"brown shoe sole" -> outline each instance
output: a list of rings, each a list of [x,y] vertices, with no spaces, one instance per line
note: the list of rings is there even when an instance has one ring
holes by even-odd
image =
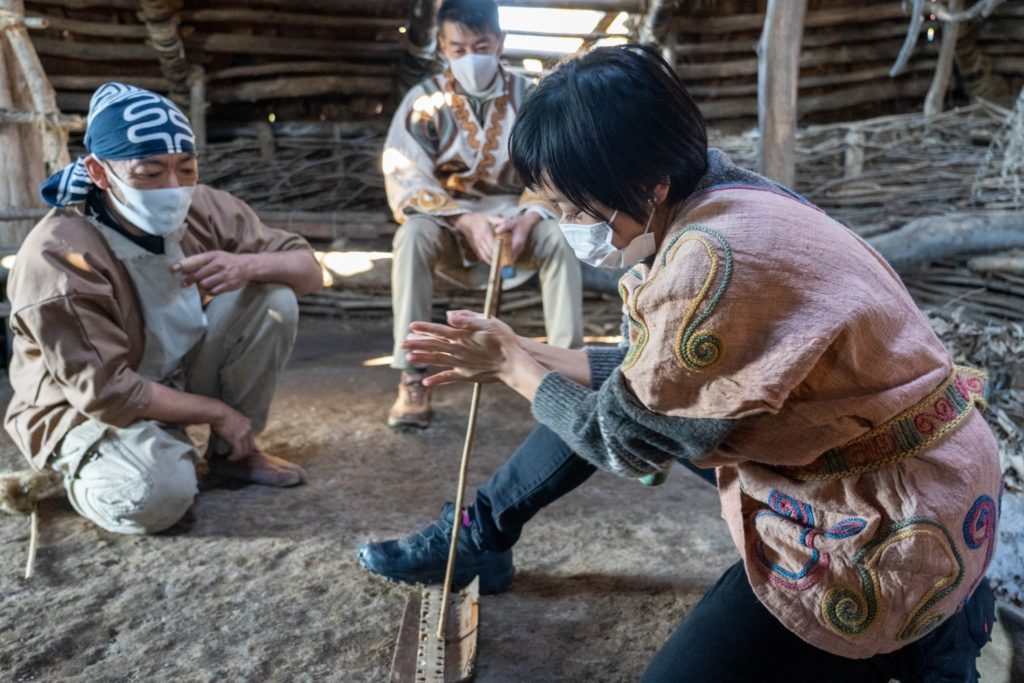
[[[389,426],[397,430],[401,430],[426,429],[430,425],[431,415],[424,417],[416,417],[404,415],[399,417],[389,416],[387,421]]]

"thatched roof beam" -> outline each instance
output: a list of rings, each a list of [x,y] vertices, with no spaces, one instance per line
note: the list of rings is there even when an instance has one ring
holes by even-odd
[[[814,11],[806,13],[804,29],[855,23],[872,24],[884,19],[904,18],[904,14],[898,2],[858,7],[844,7]],[[701,17],[682,15],[675,17],[675,23],[678,29],[686,32],[707,34],[757,30],[763,27],[765,15],[760,13],[727,16]]]
[[[855,106],[903,98],[922,98],[927,91],[931,81],[931,76],[920,76],[915,78],[887,79],[880,81],[864,82],[854,86],[821,94],[800,97],[797,104],[798,117],[817,112],[844,112]],[[754,117],[758,112],[758,103],[756,97],[713,100],[706,100],[700,103],[700,109],[707,119],[745,118]]]
[[[305,0],[302,4],[303,10],[329,12],[337,14],[388,16],[405,17],[408,9],[408,0]],[[594,10],[608,12],[641,12],[644,7],[644,0],[501,0],[502,6],[510,6],[544,8],[560,8]],[[251,7],[269,7],[294,8],[294,3],[287,0],[248,0],[245,4]],[[107,4],[102,0],[74,0],[78,2],[89,2]],[[47,0],[52,3],[59,0]]]
[[[118,38],[142,40],[148,37],[149,33],[145,26],[129,24],[118,24],[107,22],[98,22],[68,19],[63,17],[35,13],[28,16],[45,20],[49,28],[61,31],[66,31],[81,36]]]
[[[289,77],[251,81],[238,84],[223,85],[211,90],[210,99],[211,103],[228,103],[240,101],[253,102],[271,99],[336,95],[358,96],[363,95],[388,95],[392,91],[394,82],[391,78],[325,75],[306,77]]]
[[[501,0],[501,5],[523,7],[592,10],[617,13],[623,11],[634,13],[641,12],[645,6],[645,0]]]
[[[226,34],[221,33],[197,36],[187,41],[189,48],[212,53],[243,53],[265,55],[337,58],[353,58],[374,59],[397,57],[401,51],[401,47],[398,43],[315,39],[297,39],[288,37]]]
[[[295,74],[352,74],[366,76],[390,76],[394,74],[394,67],[389,64],[367,64],[348,62],[331,62],[319,61],[290,61],[231,67],[225,68],[208,74],[208,80],[212,81],[265,76],[277,76]]]
[[[569,38],[579,38],[585,41],[596,41],[610,37],[623,38],[624,34],[615,34],[602,31],[598,31],[587,33],[572,33],[553,31],[508,30],[504,32],[508,35],[518,35],[546,37]],[[616,15],[612,15],[613,21]]]
[[[23,221],[37,221],[48,213],[50,209],[12,209],[14,210],[0,211],[0,222]]]
[[[799,91],[886,79],[888,75],[888,66],[873,66],[846,72],[839,72],[810,76],[802,76],[798,83]],[[756,96],[758,87],[757,82],[720,85],[694,85],[687,88],[691,95],[697,98],[722,98],[742,96]],[[919,59],[912,62],[908,68],[907,72],[934,72],[938,61],[934,59]],[[804,107],[800,107],[802,113]]]
[[[50,77],[50,81],[54,88],[61,90],[93,90],[110,81],[118,81],[164,94],[169,91],[167,80],[160,76],[123,76],[98,74],[100,75],[57,75]]]
[[[40,124],[45,122],[46,117],[38,113],[24,110],[7,108],[0,108],[0,124]],[[84,116],[58,114],[57,123],[64,129],[71,132],[84,132],[86,127]]]
[[[586,51],[592,48],[598,39],[595,34],[602,34],[606,33],[617,17],[619,12],[606,12],[604,16],[600,19],[594,29],[594,34],[590,37],[585,39],[579,51]]]
[[[185,9],[182,13],[182,21],[197,23],[266,24],[278,26],[311,26],[327,28],[364,29],[397,29],[405,23],[401,18],[349,16],[338,16],[243,9]]]
[[[84,61],[151,61],[159,59],[152,48],[147,45],[137,44],[114,44],[99,42],[77,42],[48,38],[37,37],[32,41],[39,55],[65,58]]]
[[[802,49],[869,42],[868,41],[888,39],[905,35],[906,29],[905,24],[901,22],[887,21],[874,26],[868,25],[856,25],[846,29],[835,27],[825,31],[805,32],[802,43]],[[754,54],[756,50],[757,40],[747,40],[733,39],[732,40],[701,42],[690,42],[678,45],[676,49],[677,54],[683,56],[697,55],[744,54]]]
[[[74,10],[96,8],[109,8],[131,10],[136,9],[137,4],[136,0],[32,0],[33,4],[51,6]]]
[[[818,50],[804,50],[800,55],[799,62],[800,68],[854,64],[869,62],[895,57],[897,51],[890,41]],[[682,78],[687,82],[698,79],[725,78],[756,75],[758,70],[758,60],[754,58],[716,62],[679,64],[677,68]],[[928,44],[919,51],[922,56],[934,57],[936,50],[935,44]]]
[[[190,89],[188,80],[190,71],[185,54],[185,48],[178,31],[182,0],[139,0],[139,17],[145,24],[152,47],[157,52],[162,73],[170,85],[170,97],[180,104],[187,103]]]
[[[303,11],[328,13],[336,15],[352,15],[404,17],[406,9],[406,0],[303,0],[300,7]],[[292,0],[245,0],[244,5],[250,7],[260,7],[281,8],[287,11],[296,9],[296,3]]]
[[[17,25],[30,29],[43,29],[48,28],[48,23],[45,18],[34,16],[25,16],[12,12],[8,11],[0,16],[0,28]]]

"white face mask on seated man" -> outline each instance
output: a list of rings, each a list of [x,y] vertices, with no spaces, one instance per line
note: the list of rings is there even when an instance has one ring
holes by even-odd
[[[137,189],[120,179],[108,163],[101,162],[108,178],[124,199],[122,200],[113,190],[108,192],[119,214],[134,226],[151,235],[166,236],[176,231],[183,225],[189,209],[195,189],[195,185],[143,190]]]
[[[453,60],[450,64],[454,78],[471,97],[482,97],[492,92],[496,88],[499,65],[498,55],[492,54],[482,54],[470,53]]]

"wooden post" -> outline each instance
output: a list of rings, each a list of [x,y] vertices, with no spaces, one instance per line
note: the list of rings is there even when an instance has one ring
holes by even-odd
[[[792,185],[795,174],[794,148],[797,117],[797,89],[799,74],[799,59],[807,0],[769,0],[762,34],[759,43],[758,88],[759,156],[761,173],[786,185]]]
[[[31,114],[30,123],[0,122],[0,208],[6,212],[37,209],[43,206],[37,190],[47,176],[68,164],[67,133],[60,120],[55,95],[27,33],[24,21],[24,6],[22,0],[0,0],[0,110],[26,111]],[[35,222],[30,220],[16,220],[0,223],[0,247],[17,247]]]
[[[29,91],[33,110],[45,116],[47,122],[42,126],[45,160],[47,173],[55,172],[70,163],[67,148],[67,134],[57,121],[59,111],[56,102],[56,97],[29,38],[24,25],[19,25],[16,18],[12,23],[4,26],[5,34]],[[23,0],[0,0],[0,8],[16,17],[24,17]]]
[[[865,137],[863,131],[858,128],[850,128],[844,137],[845,152],[844,153],[844,176],[847,178],[855,178],[863,175]]]
[[[195,138],[196,149],[200,151],[205,149],[207,141],[206,111],[208,106],[206,92],[206,77],[204,67],[197,65],[193,65],[190,70],[189,80],[190,98],[189,116]]]
[[[666,35],[662,48],[662,56],[669,64],[673,70],[677,70],[678,60],[678,30],[674,27],[670,27]]]
[[[170,99],[181,105],[187,104],[190,98],[189,67],[186,59],[184,45],[178,32],[182,0],[139,0],[139,17],[144,23],[148,32],[150,44],[158,55],[161,71],[170,84]]]
[[[257,134],[260,151],[260,156],[263,161],[273,161],[275,157],[275,138],[272,125],[267,122],[261,121],[254,124],[257,130]]]
[[[656,44],[658,31],[668,13],[664,0],[648,0],[647,11],[643,19],[638,34],[638,42],[646,44]]]
[[[924,115],[929,116],[941,113],[953,68],[956,54],[957,37],[959,32],[959,22],[953,19],[943,22],[941,41],[938,60],[933,79],[924,104]],[[962,0],[949,0],[949,9],[951,13],[956,13],[962,8]]]
[[[440,5],[440,0],[409,0],[409,22],[406,28],[405,37],[406,51],[402,54],[399,67],[398,86],[403,93],[421,80],[429,73],[439,68],[440,64],[436,57],[438,28],[436,20],[436,15]]]

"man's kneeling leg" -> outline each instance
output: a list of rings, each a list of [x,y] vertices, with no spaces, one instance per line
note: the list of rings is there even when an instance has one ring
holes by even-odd
[[[142,420],[121,429],[90,421],[70,431],[52,465],[62,473],[71,505],[83,516],[105,529],[114,533],[137,534],[155,533],[169,528],[182,517],[191,505],[197,492],[195,461],[200,456],[185,434],[165,429],[153,422]]]

